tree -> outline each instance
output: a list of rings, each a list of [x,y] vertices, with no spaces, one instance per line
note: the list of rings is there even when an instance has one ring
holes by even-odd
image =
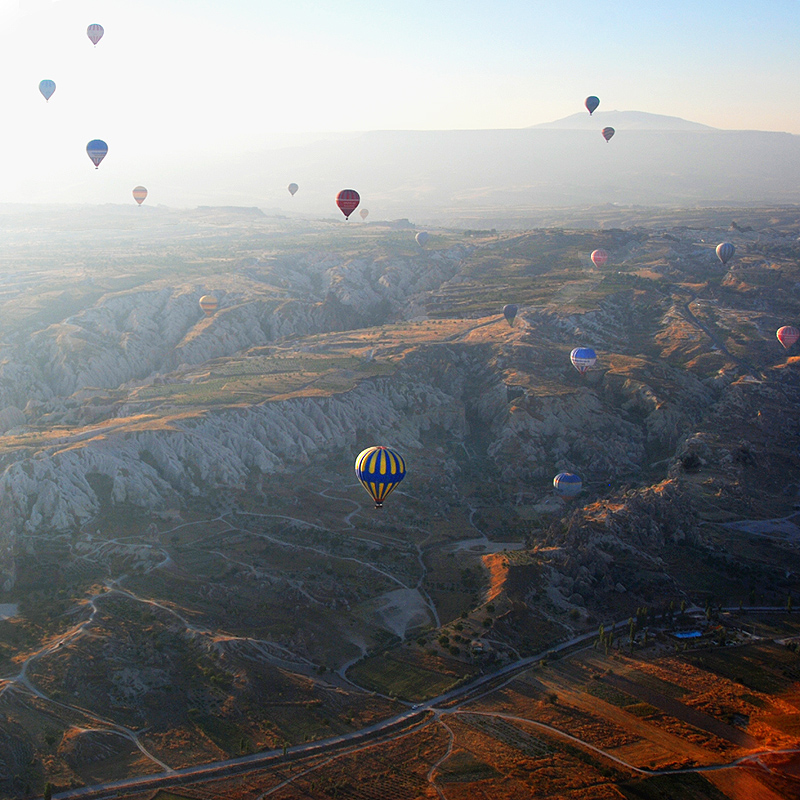
[[[51,782],[47,782],[44,787],[43,800],[52,800],[53,788]]]

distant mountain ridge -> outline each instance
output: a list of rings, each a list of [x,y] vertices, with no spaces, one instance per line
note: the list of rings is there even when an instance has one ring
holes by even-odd
[[[614,111],[596,111],[591,116],[586,112],[580,112],[555,121],[528,126],[529,129],[592,130],[609,126],[627,130],[678,131],[714,131],[721,130],[716,128],[677,117],[637,111]]]

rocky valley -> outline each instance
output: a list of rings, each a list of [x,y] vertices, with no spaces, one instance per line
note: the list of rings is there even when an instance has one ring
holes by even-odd
[[[288,748],[360,731],[492,673],[569,643],[629,620],[638,632],[698,610],[707,623],[730,608],[788,609],[800,599],[800,345],[783,349],[774,331],[800,321],[800,227],[795,208],[665,211],[628,209],[626,228],[580,226],[605,210],[575,211],[575,224],[524,231],[439,230],[420,248],[410,224],[313,222],[266,216],[256,209],[199,209],[195,212],[107,207],[44,215],[6,212],[0,278],[0,798],[38,797],[48,782],[57,792]],[[766,721],[758,742],[797,748],[797,630],[786,622],[779,701],[757,695]],[[389,445],[406,459],[408,476],[378,511],[354,476],[354,457],[371,444]],[[544,672],[529,688],[547,725],[572,729],[548,697],[568,690]],[[470,715],[450,737],[495,736],[514,747],[514,732]],[[407,776],[407,798],[437,795],[435,752],[423,773]],[[561,471],[580,475],[583,492],[571,499],[553,494],[553,477]],[[597,363],[580,375],[569,354],[580,345],[595,348]],[[607,665],[580,662],[580,678],[611,686]],[[451,765],[479,782],[507,768]],[[723,266],[713,251],[722,240],[735,244],[736,256]],[[204,317],[198,300],[209,293],[219,300],[215,314]],[[739,705],[716,711],[696,700],[703,713],[731,720]],[[609,252],[608,264],[598,268],[589,257],[599,247]],[[624,777],[598,773],[596,786],[618,785]],[[507,302],[519,306],[513,326],[502,315]],[[654,755],[661,770],[674,762]]]

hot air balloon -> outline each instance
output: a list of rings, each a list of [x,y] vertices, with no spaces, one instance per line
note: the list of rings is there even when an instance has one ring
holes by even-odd
[[[602,134],[606,141],[608,143],[615,133],[615,129],[612,127],[606,127],[602,130]]]
[[[800,338],[800,332],[795,326],[782,326],[776,333],[777,338],[785,349],[788,349],[794,345]]]
[[[299,187],[296,183],[290,183],[288,186],[288,190],[293,197],[297,191],[298,191]]]
[[[92,140],[87,145],[86,149],[89,157],[94,164],[96,169],[99,168],[99,165],[105,157],[108,151],[108,146],[103,140]]]
[[[573,365],[578,372],[583,374],[596,363],[597,357],[595,352],[592,348],[582,347],[577,347],[571,351],[570,358]]]
[[[344,189],[338,193],[336,200],[336,204],[345,216],[348,220],[351,213],[356,209],[360,202],[360,196],[355,190],[349,189]]]
[[[56,85],[54,81],[47,79],[41,81],[39,85],[39,91],[48,102],[50,98],[54,93],[56,89]]]
[[[595,96],[588,96],[585,101],[585,106],[589,112],[591,116],[594,111],[599,106],[600,102],[599,98]]]
[[[147,189],[142,186],[136,186],[132,191],[133,197],[137,203],[140,207],[148,195]]]
[[[424,247],[431,236],[425,231],[421,231],[416,234],[415,239],[417,243],[420,247]]]
[[[206,317],[212,317],[218,308],[218,301],[216,297],[212,295],[204,295],[199,299],[199,304]]]
[[[87,29],[87,35],[94,45],[96,45],[104,35],[104,30],[102,26],[98,24],[90,24]]]
[[[375,502],[375,508],[380,508],[387,497],[405,477],[406,472],[404,460],[398,453],[384,446],[373,446],[362,451],[355,460],[355,472],[358,479]]]
[[[553,482],[555,494],[560,497],[569,498],[577,496],[582,491],[582,481],[577,475],[566,472],[562,472],[555,476]]]
[[[605,250],[601,249],[597,249],[592,252],[590,257],[595,266],[600,267],[604,266],[608,260],[608,254]]]
[[[359,213],[363,221],[364,220],[365,220],[369,214],[369,213],[368,209],[364,208],[362,208]]]
[[[508,304],[503,307],[503,314],[510,326],[514,327],[515,318],[517,314],[518,310],[518,306],[515,304]]]
[[[722,242],[716,246],[716,255],[723,265],[724,265],[732,258],[735,253],[735,248],[733,244],[729,242]]]

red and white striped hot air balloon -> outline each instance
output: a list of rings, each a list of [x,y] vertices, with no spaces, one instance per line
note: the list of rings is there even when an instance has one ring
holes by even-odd
[[[336,200],[336,204],[345,216],[348,220],[351,213],[357,208],[360,202],[360,196],[355,190],[349,189],[344,189],[338,193]]]
[[[200,298],[199,303],[201,309],[207,317],[213,316],[218,307],[218,301],[216,297],[212,295],[205,295]]]
[[[604,266],[608,260],[608,254],[605,250],[601,249],[597,249],[592,252],[590,257],[595,266],[600,267]]]
[[[800,332],[795,326],[782,326],[776,333],[777,338],[785,349],[791,348],[800,338]]]

